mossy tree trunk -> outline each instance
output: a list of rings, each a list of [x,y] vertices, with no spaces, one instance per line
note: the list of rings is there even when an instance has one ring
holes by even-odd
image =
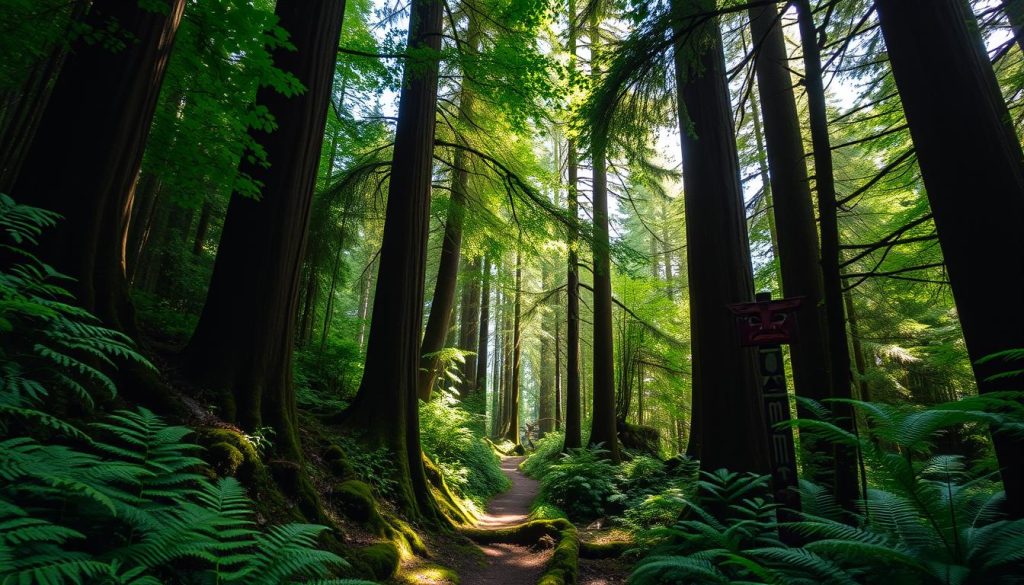
[[[753,281],[737,151],[718,19],[700,15],[715,12],[714,0],[673,0],[677,30],[686,31],[675,51],[677,87],[683,162],[692,349],[693,417],[688,453],[700,459],[704,470],[726,469],[765,473],[769,467],[754,352],[740,347],[734,319],[726,305],[751,301]],[[722,429],[730,429],[723,437]]]
[[[1024,314],[1017,308],[1024,299],[1024,184],[1024,155],[977,29],[977,23],[961,0],[877,0],[875,4],[888,53],[924,180],[967,347],[980,393],[1020,389],[1019,378],[990,379],[1009,367],[1001,361],[978,363],[979,359],[997,352],[1024,347]],[[996,433],[993,438],[1011,515],[1024,518],[1024,439]]]
[[[420,333],[422,322],[435,124],[438,82],[438,59],[441,43],[443,4],[440,0],[413,0],[408,41],[409,48],[430,51],[420,62],[408,61],[404,71],[381,251],[363,378],[356,396],[344,417],[347,427],[363,434],[367,441],[389,447],[394,455],[396,493],[399,506],[409,518],[441,521],[437,506],[431,494],[424,470],[419,439],[418,397],[417,390],[421,352]]]
[[[482,260],[481,256],[475,256],[469,263],[468,268],[463,275],[463,292],[461,302],[461,312],[459,336],[459,348],[465,351],[478,352],[479,348],[479,342],[481,310],[481,276]],[[477,356],[468,356],[461,370],[461,382],[459,386],[460,397],[465,399],[475,392],[477,388],[477,377],[478,361]]]
[[[135,40],[120,51],[112,51],[102,43],[90,43],[83,39],[76,40],[60,71],[10,192],[17,201],[58,212],[65,218],[41,238],[38,255],[57,270],[75,279],[64,284],[76,297],[78,303],[98,316],[105,324],[133,335],[137,332],[124,269],[124,237],[127,219],[131,214],[134,188],[175,35],[186,4],[185,0],[164,0],[159,11],[146,11],[137,2],[120,0],[95,0],[83,18],[86,26],[104,30],[112,20]],[[60,161],[60,172],[54,172],[55,161]]]
[[[773,4],[749,9],[754,47],[760,47],[756,64],[759,99],[762,107],[770,183],[765,185],[773,194],[773,213],[783,291],[785,297],[804,296],[805,300],[797,314],[798,341],[789,347],[796,395],[819,401],[832,397],[826,323],[822,308],[824,293],[819,254],[818,234],[793,83],[779,12]],[[806,462],[814,459],[813,455],[831,449],[807,436],[801,436],[800,444]],[[804,465],[810,479],[822,483],[826,478],[817,467]],[[812,418],[811,414],[798,404],[798,415],[802,418]]]
[[[828,129],[827,108],[818,36],[809,0],[796,0],[806,73],[805,77],[812,143],[821,237],[821,264],[827,352],[831,382],[831,398],[852,399],[851,364],[843,302],[840,266],[840,239],[838,223],[838,207],[833,169],[832,151]],[[826,477],[839,504],[851,512],[856,512],[855,501],[858,495],[856,451],[836,444],[832,450],[831,477]],[[830,407],[837,423],[848,431],[854,431],[853,410],[849,403],[830,403]]]
[[[579,274],[576,235],[578,231],[578,156],[575,140],[570,138],[567,144],[567,207],[574,229],[570,230],[568,245],[566,306],[566,375],[565,392],[566,396],[565,419],[565,449],[580,448],[582,443],[581,434],[582,421],[581,412],[581,404],[579,350]],[[575,63],[576,43],[577,45],[575,27],[570,27],[567,48],[571,63]],[[576,0],[569,0],[570,19],[574,21],[576,17]]]
[[[616,427],[616,412],[613,331],[612,318],[610,247],[606,156],[606,136],[594,135],[591,141],[592,175],[592,195],[594,220],[593,261],[593,415],[591,421],[590,445],[601,444],[612,461],[620,460]],[[600,29],[598,16],[595,10],[591,15],[590,29],[591,67],[593,79],[600,80]]]
[[[293,74],[306,87],[303,93],[288,97],[266,86],[257,92],[257,103],[268,107],[279,127],[271,133],[251,129],[252,137],[265,148],[271,166],[267,169],[243,160],[241,170],[263,184],[261,199],[257,200],[234,193],[229,204],[207,298],[198,325],[183,355],[189,376],[199,384],[221,394],[222,416],[250,431],[268,425],[275,429],[274,448],[285,457],[301,461],[292,373],[292,358],[300,285],[299,276],[305,252],[311,208],[333,80],[337,48],[345,7],[344,0],[281,0],[275,11],[281,26],[288,31],[296,50],[274,49],[274,65]]]

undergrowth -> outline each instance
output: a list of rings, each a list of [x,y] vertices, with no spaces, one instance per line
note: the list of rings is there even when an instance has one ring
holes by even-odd
[[[446,483],[463,497],[481,505],[490,497],[508,488],[509,480],[501,471],[500,460],[489,446],[473,432],[473,428],[479,426],[478,416],[468,411],[451,393],[440,393],[436,397],[420,406],[421,445],[424,451],[436,464],[444,476]]]
[[[327,527],[308,524],[289,524],[260,529],[254,521],[253,505],[235,478],[211,479],[211,472],[197,456],[202,448],[187,439],[190,429],[171,425],[144,408],[99,415],[97,403],[113,397],[118,391],[109,373],[121,362],[149,365],[123,334],[101,327],[93,316],[74,305],[70,294],[59,285],[66,279],[26,250],[44,230],[58,220],[54,214],[18,204],[0,193],[0,247],[15,260],[0,270],[0,428],[0,453],[0,583],[118,583],[141,585],[209,583],[223,584],[358,583],[344,580],[324,580],[348,564],[334,553],[316,549],[317,540]]]

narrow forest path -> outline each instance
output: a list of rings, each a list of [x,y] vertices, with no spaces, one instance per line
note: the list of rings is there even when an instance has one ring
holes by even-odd
[[[533,585],[537,583],[552,555],[552,550],[532,550],[528,547],[508,544],[492,544],[488,545],[477,545],[484,555],[480,561],[460,566],[460,585]],[[512,482],[511,488],[491,500],[486,507],[486,512],[479,520],[478,527],[484,529],[503,528],[524,522],[530,511],[530,506],[539,493],[539,483],[525,476],[518,468],[524,457],[503,457],[501,464],[502,470]]]

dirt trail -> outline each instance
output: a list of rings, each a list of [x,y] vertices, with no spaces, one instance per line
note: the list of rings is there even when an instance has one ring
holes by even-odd
[[[527,547],[504,544],[478,545],[484,555],[478,562],[470,561],[459,569],[461,585],[534,585],[539,579],[552,555],[552,550],[534,551]],[[511,488],[490,501],[478,524],[480,528],[501,528],[524,522],[539,491],[538,482],[527,477],[519,471],[518,467],[525,457],[507,457],[502,459],[502,469],[512,482]]]

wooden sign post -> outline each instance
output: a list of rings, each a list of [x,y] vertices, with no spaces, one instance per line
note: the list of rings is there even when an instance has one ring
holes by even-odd
[[[729,309],[736,315],[742,346],[757,346],[760,373],[762,397],[770,449],[772,488],[775,501],[783,506],[778,515],[780,522],[800,519],[789,511],[801,510],[793,432],[788,422],[791,418],[782,350],[780,345],[794,342],[795,333],[795,312],[802,302],[802,297],[772,301],[770,293],[757,293],[756,302],[729,305]],[[794,535],[781,531],[780,536],[787,542],[795,542]]]

